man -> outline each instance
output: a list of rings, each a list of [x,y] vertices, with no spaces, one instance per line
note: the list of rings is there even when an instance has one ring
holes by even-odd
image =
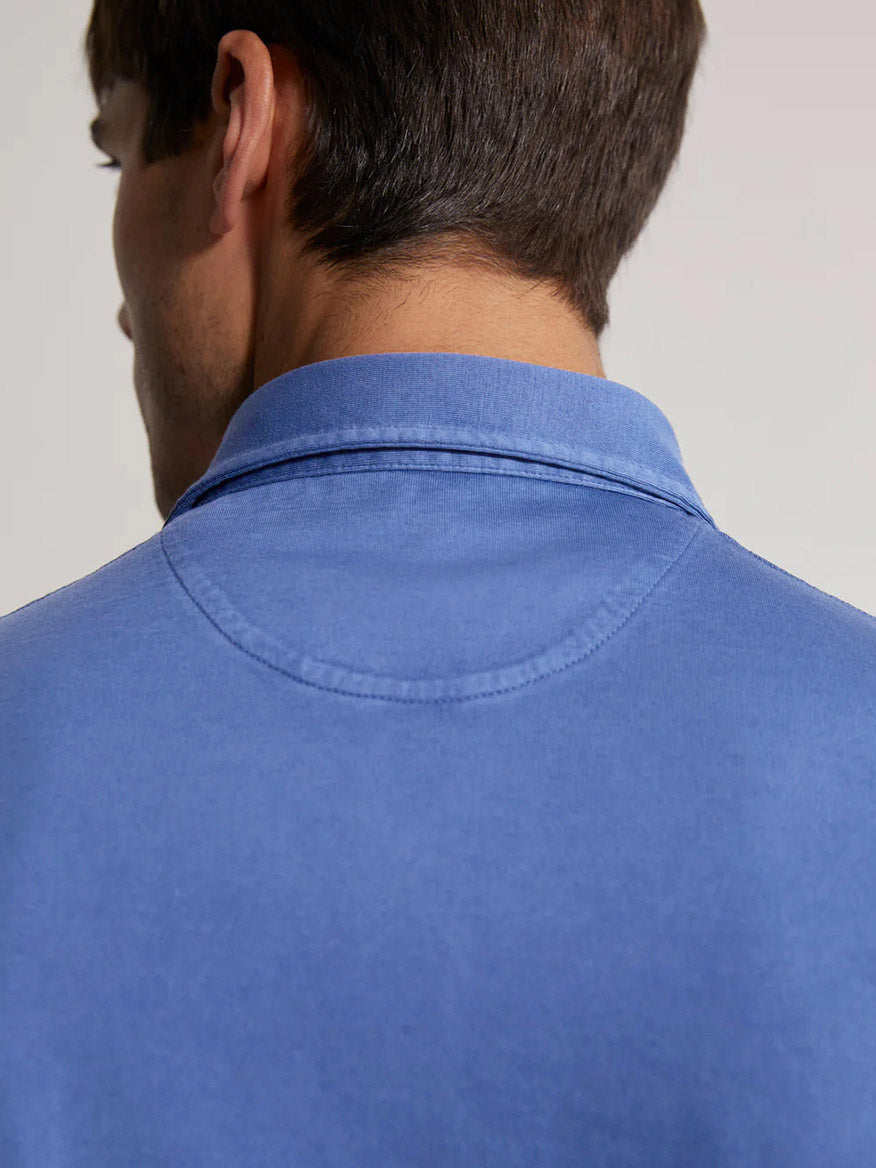
[[[162,530],[87,577],[19,609],[0,622],[3,811],[0,979],[0,1162],[7,1168],[166,1166],[678,1168],[865,1168],[876,1149],[876,621],[755,555],[718,530],[684,469],[672,426],[654,402],[605,376],[598,349],[610,279],[650,213],[677,151],[704,26],[696,0],[410,4],[95,0],[85,45],[99,111],[94,138],[120,169],[113,240]]]

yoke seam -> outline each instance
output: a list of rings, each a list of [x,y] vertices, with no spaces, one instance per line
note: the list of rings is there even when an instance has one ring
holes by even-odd
[[[248,656],[294,682],[325,692],[333,693],[356,699],[366,698],[405,704],[427,705],[469,701],[497,696],[520,689],[558,674],[582,662],[625,627],[646,601],[698,541],[710,529],[710,525],[701,519],[695,519],[691,535],[629,611],[597,641],[578,656],[562,665],[516,683],[497,689],[468,694],[427,697],[406,697],[395,694],[368,693],[319,683],[303,677],[244,645],[223,627],[194,594],[180,575],[168,551],[163,530],[159,534],[161,547],[169,569],[187,597],[227,642]],[[316,658],[308,658],[314,662],[331,668],[344,669]],[[249,622],[231,605],[232,610],[249,629]],[[304,653],[302,659],[308,659]]]

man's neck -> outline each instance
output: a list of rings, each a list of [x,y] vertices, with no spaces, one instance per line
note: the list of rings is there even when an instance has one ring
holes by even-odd
[[[477,354],[554,367],[605,378],[597,340],[580,316],[544,283],[505,278],[482,268],[438,268],[432,264],[421,277],[407,276],[395,283],[334,290],[325,277],[317,277],[318,287],[308,288],[299,282],[290,295],[288,314],[279,311],[276,300],[263,325],[254,365],[255,387],[297,366],[357,354],[389,352],[451,352]]]

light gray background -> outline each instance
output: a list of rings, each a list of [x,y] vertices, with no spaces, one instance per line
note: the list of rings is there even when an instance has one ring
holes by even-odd
[[[638,244],[622,264],[611,290],[612,321],[601,341],[606,376],[641,391],[662,408],[676,431],[686,468],[718,526],[740,543],[817,587],[876,615],[876,457],[876,390],[873,365],[874,265],[873,57],[876,46],[876,6],[866,0],[704,0],[710,35],[693,88],[688,128],[678,164]],[[112,252],[111,224],[117,172],[99,170],[86,126],[95,113],[79,51],[89,3],[45,0],[38,6],[8,6],[4,78],[2,337],[5,375],[0,410],[0,612],[7,612],[92,571],[158,531],[162,522],[152,499],[148,451],[132,384],[133,349],[115,322],[121,301]]]

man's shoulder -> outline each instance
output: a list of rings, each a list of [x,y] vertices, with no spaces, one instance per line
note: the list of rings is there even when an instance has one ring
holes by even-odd
[[[699,538],[694,538],[648,606],[670,606],[667,615],[676,629],[683,628],[689,645],[708,654],[723,656],[736,672],[744,668],[769,672],[794,668],[815,670],[826,682],[845,676],[850,684],[876,688],[876,617],[821,589],[748,548],[718,529],[704,523]],[[7,680],[16,667],[51,671],[69,665],[73,660],[108,659],[123,645],[139,655],[181,636],[182,626],[191,634],[192,605],[164,554],[161,531],[90,573],[0,617],[0,657]]]
[[[822,621],[829,625],[842,626],[867,638],[876,638],[876,616],[831,593],[820,588],[744,545],[720,529],[710,528],[703,552],[719,570],[725,586],[732,587],[736,582],[772,598],[784,597],[789,607],[788,614],[799,618]]]
[[[809,689],[831,696],[856,691],[876,709],[876,617],[837,596],[818,587],[750,549],[717,528],[709,527],[695,545],[682,581],[684,618],[688,634],[698,637],[707,652],[717,654],[736,673],[782,681],[805,675]]]
[[[67,647],[82,653],[90,646],[100,649],[113,643],[139,623],[148,623],[155,611],[165,605],[170,587],[175,587],[161,547],[159,532],[87,574],[36,599],[0,617],[0,654],[7,674],[16,664],[34,666],[41,662],[49,664],[63,656]]]

